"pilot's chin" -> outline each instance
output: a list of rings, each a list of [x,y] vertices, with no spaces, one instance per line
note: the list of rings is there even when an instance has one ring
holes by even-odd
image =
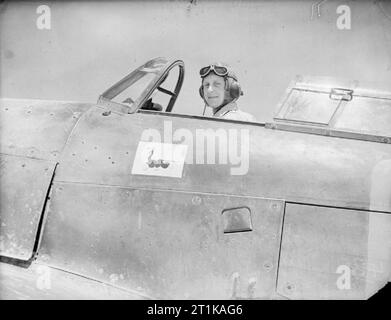
[[[207,106],[213,109],[217,108],[218,106],[214,103],[208,103],[207,101]]]

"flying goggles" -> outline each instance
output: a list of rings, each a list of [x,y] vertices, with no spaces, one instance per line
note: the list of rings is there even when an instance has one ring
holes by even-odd
[[[228,70],[227,68],[223,66],[209,65],[209,66],[201,68],[200,71],[200,75],[202,78],[206,77],[212,70],[216,75],[221,76],[225,76],[228,74]]]

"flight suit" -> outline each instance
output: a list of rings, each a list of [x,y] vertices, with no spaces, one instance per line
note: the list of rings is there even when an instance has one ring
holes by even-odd
[[[230,102],[217,111],[214,115],[214,117],[216,117],[225,119],[236,120],[252,122],[256,122],[256,121],[255,117],[248,113],[242,111],[237,108],[236,102]]]

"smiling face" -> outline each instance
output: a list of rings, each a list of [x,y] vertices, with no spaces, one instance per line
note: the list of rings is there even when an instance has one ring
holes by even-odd
[[[218,76],[212,72],[204,78],[202,82],[204,98],[208,106],[212,108],[216,108],[222,105],[226,94],[225,85],[225,81],[223,77]]]

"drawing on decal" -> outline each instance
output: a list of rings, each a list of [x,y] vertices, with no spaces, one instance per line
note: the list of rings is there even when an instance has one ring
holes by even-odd
[[[170,165],[169,164],[168,162],[165,162],[161,159],[156,160],[152,160],[151,158],[154,152],[153,148],[148,158],[148,162],[147,163],[150,168],[156,167],[157,168],[161,166],[162,168],[166,168]]]
[[[173,177],[181,178],[187,151],[188,145],[140,141],[137,148],[131,173],[134,174],[158,176]]]

